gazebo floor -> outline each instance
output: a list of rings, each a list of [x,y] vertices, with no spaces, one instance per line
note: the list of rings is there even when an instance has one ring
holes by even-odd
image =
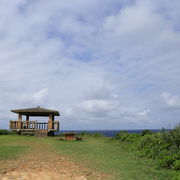
[[[54,135],[54,131],[47,132],[49,131],[47,130],[37,130],[33,129],[35,130],[29,129],[21,129],[23,130],[19,130],[17,131],[16,129],[16,132],[21,135],[30,135],[34,136],[32,135],[39,137],[43,137],[50,136]]]

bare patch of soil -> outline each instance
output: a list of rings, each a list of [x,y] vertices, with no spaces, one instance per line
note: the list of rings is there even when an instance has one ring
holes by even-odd
[[[32,151],[28,153],[23,155],[17,159],[15,160],[2,161],[1,160],[0,165],[3,170],[3,171],[0,175],[0,180],[85,180],[94,179],[98,180],[104,179],[103,175],[99,175],[91,170],[85,168],[81,165],[73,162],[69,159],[66,157],[62,156],[53,150],[49,148],[47,144],[43,143],[38,144],[38,142],[33,145]]]

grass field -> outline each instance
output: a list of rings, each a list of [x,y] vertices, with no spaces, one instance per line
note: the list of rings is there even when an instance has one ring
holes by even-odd
[[[72,157],[74,160],[84,164],[89,167],[101,172],[106,173],[112,175],[110,179],[118,180],[116,179],[129,180],[163,180],[178,179],[179,172],[177,172],[165,169],[160,169],[156,167],[155,163],[147,159],[137,157],[133,152],[129,152],[123,148],[119,143],[111,141],[109,139],[101,137],[97,138],[91,137],[87,137],[84,141],[80,142],[55,142],[54,145],[59,152]]]
[[[29,148],[32,147],[26,142],[30,142],[35,138],[31,139],[26,137],[12,136],[11,136],[4,135],[0,136],[0,160],[2,160],[13,159],[18,158],[19,155],[26,153]]]
[[[132,152],[125,150],[118,142],[111,141],[107,138],[101,137],[92,137],[86,136],[83,141],[74,141],[70,142],[62,141],[57,140],[57,137],[39,138],[34,137],[16,136],[0,136],[0,162],[4,160],[8,160],[20,157],[26,155],[26,153],[31,153],[31,151],[34,147],[34,143],[42,142],[46,144],[50,149],[53,149],[61,155],[70,158],[74,162],[76,162],[98,173],[102,173],[108,175],[103,177],[104,179],[125,180],[172,180],[170,179],[178,180],[178,174],[180,178],[180,174],[179,171],[174,171],[166,169],[158,169],[154,163],[147,159],[138,157]]]

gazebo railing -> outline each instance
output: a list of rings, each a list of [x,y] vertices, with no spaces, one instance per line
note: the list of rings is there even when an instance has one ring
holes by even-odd
[[[11,119],[10,124],[10,129],[13,130],[47,130],[58,131],[59,129],[59,122],[57,121],[49,121],[48,123],[46,122],[29,121],[12,121]]]

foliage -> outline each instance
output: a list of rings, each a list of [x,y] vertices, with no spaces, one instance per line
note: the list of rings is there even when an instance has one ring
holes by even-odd
[[[83,141],[55,141],[52,145],[52,141],[50,142],[51,146],[58,150],[60,154],[66,156],[70,156],[76,163],[79,162],[84,166],[99,172],[99,174],[104,174],[103,180],[107,179],[110,180],[110,179],[115,180],[119,179],[124,180],[148,180],[152,179],[155,180],[159,180],[172,179],[173,176],[175,176],[175,180],[177,180],[177,174],[179,173],[173,170],[161,169],[157,169],[154,162],[146,158],[137,157],[136,153],[127,149],[122,148],[123,144],[114,139],[112,139],[105,137],[101,137],[97,138],[90,135],[84,136],[85,140]],[[91,179],[98,179],[95,177]]]
[[[147,130],[143,130],[142,134],[141,132],[142,136],[149,134],[152,134],[152,131],[145,129]]]
[[[0,135],[11,135],[16,134],[14,132],[4,129],[0,129]]]
[[[103,137],[105,136],[100,133],[89,133],[84,131],[82,132],[81,132],[77,135],[82,136],[89,136],[98,138],[99,137]]]
[[[170,131],[167,131],[163,129],[160,133],[153,133],[147,130],[143,131],[142,134],[131,134],[120,132],[115,136],[116,139],[122,142],[128,143],[128,147],[129,146],[131,150],[133,150],[137,151],[138,155],[147,157],[156,160],[159,165],[159,166],[173,169],[178,170],[180,170],[180,125],[174,129]]]
[[[120,131],[119,133],[115,135],[115,138],[122,142],[134,142],[135,140],[136,139],[141,135],[134,133],[129,134],[127,131]]]
[[[97,137],[95,138],[102,137],[104,136],[100,133],[94,133],[90,135],[93,137]]]
[[[81,136],[90,135],[85,131],[81,132],[78,134]]]
[[[124,180],[151,180],[149,179],[157,180],[161,180],[170,179],[174,176],[173,180],[177,180],[177,175],[179,178],[180,172],[168,169],[157,169],[153,162],[145,158],[137,157],[135,153],[125,149],[121,147],[119,141],[114,139],[110,141],[109,138],[103,137],[96,138],[88,135],[83,137],[86,139],[83,141],[60,141],[55,137],[40,138],[29,136],[18,136],[2,135],[0,138],[0,172],[3,170],[1,163],[4,163],[4,160],[12,159],[17,158],[20,156],[24,156],[26,159],[26,153],[30,154],[41,150],[43,148],[37,149],[37,144],[43,144],[48,146],[46,150],[52,153],[56,152],[60,153],[60,155],[69,160],[73,160],[77,165],[80,164],[80,168],[81,166],[87,167],[87,170],[82,172],[89,174],[88,177],[92,177],[92,179],[98,179],[95,173],[103,175],[103,180],[107,179],[115,180],[119,179]]]

